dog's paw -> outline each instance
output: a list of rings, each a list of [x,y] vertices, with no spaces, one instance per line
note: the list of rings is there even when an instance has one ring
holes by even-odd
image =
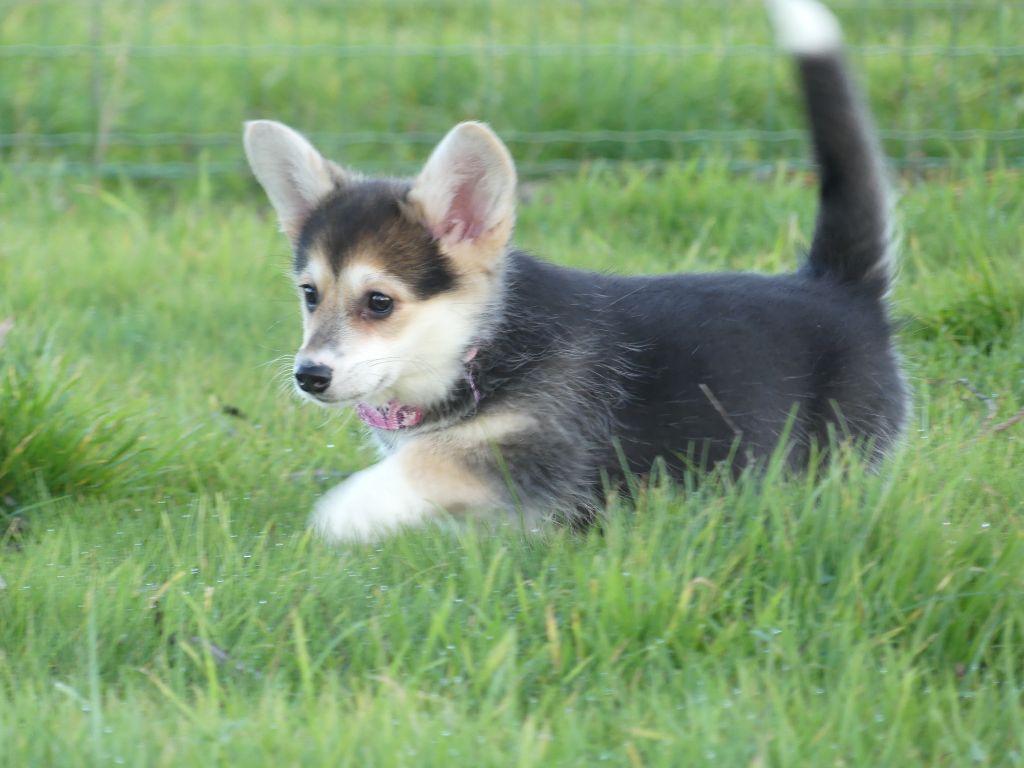
[[[434,511],[433,505],[416,493],[395,462],[387,460],[355,474],[346,481],[332,489],[317,502],[309,524],[320,537],[330,542],[367,542],[376,541],[404,528],[422,524]]]
[[[821,3],[816,0],[765,0],[768,12],[775,30],[777,42],[780,48],[792,54],[800,56],[810,56],[834,53],[840,49],[842,41],[841,29],[836,17]]]

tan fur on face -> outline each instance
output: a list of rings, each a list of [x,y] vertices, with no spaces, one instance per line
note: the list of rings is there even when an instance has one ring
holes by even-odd
[[[481,317],[494,299],[497,278],[484,273],[461,274],[456,288],[421,301],[399,275],[388,270],[386,257],[373,242],[363,244],[346,258],[339,274],[334,274],[327,255],[317,246],[310,247],[306,266],[297,278],[298,284],[315,284],[321,301],[313,313],[304,310],[304,344],[298,356],[332,367],[336,379],[326,399],[338,403],[358,399],[380,405],[393,399],[423,407],[443,399],[465,371],[463,358],[481,324]],[[395,299],[393,314],[385,318],[374,318],[365,309],[366,296],[375,290]]]

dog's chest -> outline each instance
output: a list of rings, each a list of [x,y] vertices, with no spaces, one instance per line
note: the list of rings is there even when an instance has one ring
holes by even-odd
[[[391,431],[373,428],[368,429],[370,441],[376,450],[380,458],[383,459],[395,453],[409,439],[409,435],[403,430],[395,430]]]

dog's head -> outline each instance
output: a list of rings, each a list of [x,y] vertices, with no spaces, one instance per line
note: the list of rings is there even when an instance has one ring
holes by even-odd
[[[436,147],[419,175],[411,181],[366,179],[325,159],[304,137],[281,123],[256,120],[245,125],[244,146],[251,168],[265,190],[294,249],[293,273],[302,309],[304,335],[295,363],[296,386],[308,397],[322,404],[385,403],[393,399],[426,407],[444,398],[463,373],[464,363],[501,288],[505,255],[515,219],[515,170],[507,149],[489,128],[479,123],[458,124]]]

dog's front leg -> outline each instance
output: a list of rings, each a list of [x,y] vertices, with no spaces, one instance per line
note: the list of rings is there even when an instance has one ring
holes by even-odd
[[[435,446],[410,444],[377,464],[357,473],[325,494],[315,506],[310,525],[324,539],[333,542],[360,541],[375,541],[408,527],[422,526],[446,512],[453,513],[489,506],[494,500],[486,484],[459,459],[447,456]]]

